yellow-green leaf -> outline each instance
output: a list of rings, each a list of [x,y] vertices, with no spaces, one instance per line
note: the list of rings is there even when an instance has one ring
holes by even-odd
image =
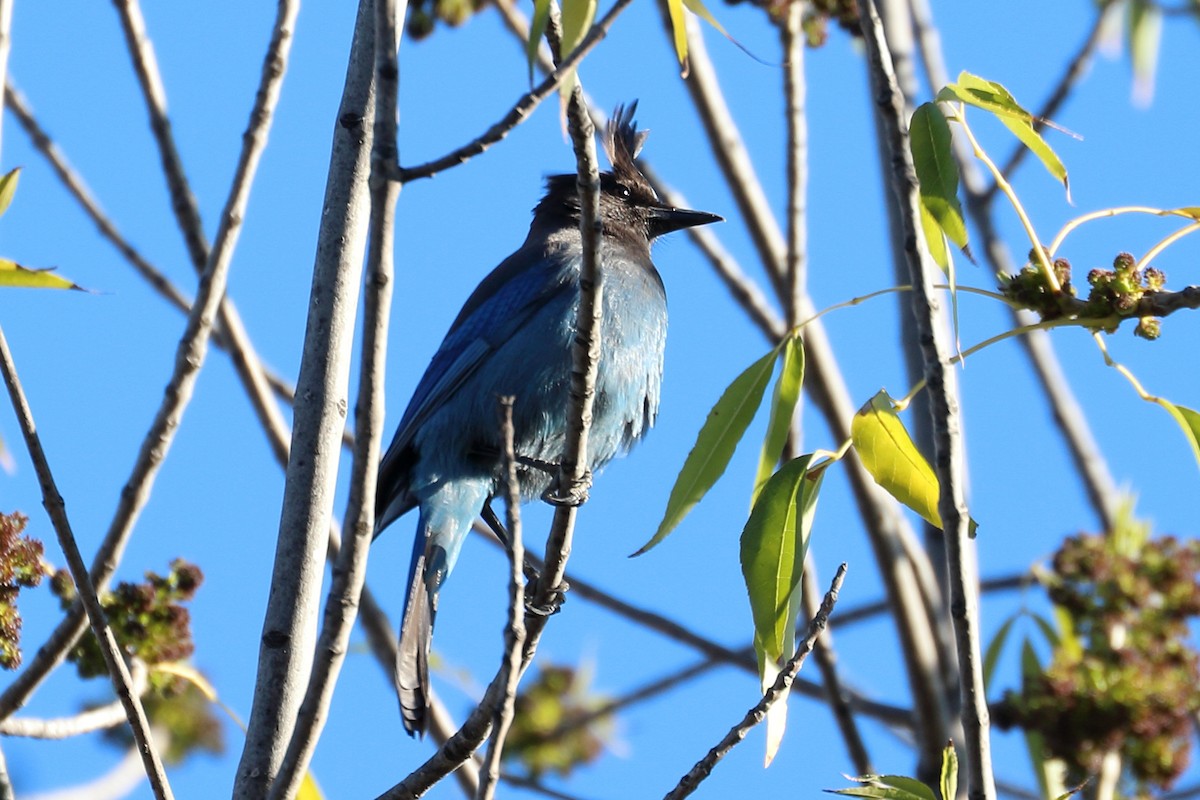
[[[561,18],[562,22],[561,57],[565,57],[575,50],[582,41],[592,24],[597,6],[596,0],[563,0]]]
[[[886,392],[880,391],[857,412],[851,423],[851,440],[865,467],[875,481],[901,503],[914,511],[932,525],[941,528],[942,524],[938,510],[939,484],[933,470],[914,444],[894,408],[894,404]]]
[[[1157,398],[1156,402],[1170,413],[1183,431],[1199,464],[1200,464],[1200,413],[1186,407],[1177,405],[1162,398]]]
[[[540,43],[545,33],[549,21],[550,0],[534,0],[534,8],[533,15],[531,20],[529,38],[526,44],[526,52],[529,75],[529,80],[532,86],[535,63]]]
[[[1129,17],[1127,29],[1128,45],[1133,72],[1133,99],[1135,103],[1145,106],[1150,104],[1153,98],[1157,65],[1159,58],[1162,28],[1162,12],[1158,4],[1142,0],[1131,0],[1128,9]]]
[[[962,71],[957,82],[948,85],[940,91],[936,99],[942,101],[957,100],[990,112],[998,118],[1041,162],[1050,174],[1062,183],[1069,197],[1069,182],[1066,168],[1053,150],[1033,127],[1034,117],[1019,104],[1003,85]]]
[[[756,648],[760,649],[760,662],[769,661],[779,662],[792,656],[787,642],[794,641],[795,617],[795,597],[803,571],[803,564],[823,470],[809,474],[813,456],[809,454],[790,461],[771,477],[763,488],[742,533],[740,543],[740,559],[754,621]]]
[[[802,342],[798,336],[788,338],[783,345],[781,370],[776,382],[771,407],[770,418],[764,439],[750,505],[755,503],[761,489],[777,466],[784,449],[798,401],[804,373],[804,356]]]
[[[667,0],[668,13],[671,23],[674,47],[681,66],[681,72],[685,77],[688,72],[687,60],[688,48],[684,0]]]
[[[853,781],[867,785],[835,790],[826,790],[832,793],[859,797],[878,798],[885,800],[935,800],[932,789],[916,779],[895,775],[866,775],[859,777],[852,777]]]
[[[16,168],[6,174],[0,178],[0,217],[6,212],[12,200],[15,193],[19,178],[20,168]]]
[[[758,409],[771,376],[778,351],[777,346],[745,370],[728,386],[708,415],[670,493],[664,516],[652,538],[632,555],[640,555],[655,546],[667,536],[702,498],[724,472],[738,444]]]
[[[943,272],[949,274],[951,270],[951,262],[946,242],[946,238],[942,228],[938,223],[922,198],[920,201],[921,223],[928,250],[932,259]]]
[[[961,206],[958,198],[959,174],[952,150],[950,129],[943,114],[934,103],[924,103],[914,111],[910,125],[910,148],[918,181],[922,205],[929,211],[947,237],[961,249],[966,247],[968,239]]]
[[[67,289],[84,290],[80,286],[50,269],[33,269],[22,266],[10,260],[0,258],[0,287],[13,287]]]
[[[944,750],[941,773],[941,791],[943,800],[956,800],[957,796],[958,770],[958,761],[956,752],[952,744],[948,744]]]

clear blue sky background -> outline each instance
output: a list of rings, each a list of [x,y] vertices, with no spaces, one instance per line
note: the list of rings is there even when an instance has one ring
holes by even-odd
[[[97,234],[7,115],[0,164],[25,167],[15,205],[3,220],[0,253],[33,266],[55,266],[97,294],[0,291],[0,314],[81,545],[89,554],[104,533],[171,368],[183,318],[148,289]],[[601,475],[581,519],[571,569],[626,600],[656,610],[732,647],[748,644],[752,630],[736,555],[756,453],[743,447],[724,481],[663,546],[638,560],[625,558],[654,531],[670,484],[711,404],[732,377],[767,348],[690,245],[678,236],[656,249],[672,312],[661,420],[645,444]],[[193,606],[199,665],[231,707],[248,717],[283,480],[225,356],[213,351],[120,573],[131,581],[181,555],[201,565],[208,579]],[[172,217],[140,98],[110,4],[18,1],[10,74],[121,229],[156,264],[189,292],[195,282]],[[574,161],[550,104],[490,153],[401,194],[389,380],[388,425],[394,425],[414,384],[470,288],[521,241],[545,174],[571,170]],[[287,376],[297,368],[330,141],[352,28],[354,3],[309,2],[301,10],[287,83],[233,266],[230,290],[263,357]],[[1027,162],[1015,182],[1044,238],[1077,213],[1131,202],[1165,207],[1200,204],[1200,152],[1195,143],[1195,77],[1200,71],[1196,26],[1184,16],[1165,25],[1158,90],[1149,109],[1133,107],[1128,57],[1099,59],[1057,121],[1084,137],[1050,136],[1071,172],[1074,208],[1044,171]],[[962,379],[981,570],[988,576],[1020,571],[1054,550],[1061,537],[1096,524],[1018,347],[1010,342],[972,358]],[[822,307],[893,284],[864,65],[844,35],[834,32],[827,47],[807,55],[811,141],[810,234],[813,297]],[[268,3],[145,4],[182,154],[211,236],[234,167],[273,13]],[[604,107],[639,97],[649,160],[691,203],[729,218],[716,231],[754,277],[762,277],[732,199],[722,188],[652,3],[636,3],[582,70],[586,86]],[[426,160],[475,136],[502,115],[528,84],[521,50],[490,11],[466,26],[402,48],[400,150],[405,163]],[[1161,531],[1194,536],[1197,463],[1166,413],[1139,400],[1080,330],[1053,337],[1117,479],[1139,497],[1138,509]],[[660,795],[757,700],[755,679],[720,668],[664,698],[623,714],[611,750],[566,785],[578,797],[610,798]],[[1003,82],[1026,106],[1038,107],[1087,31],[1094,3],[936,3],[949,66]],[[348,660],[313,769],[331,798],[375,796],[425,758],[431,745],[404,737],[387,677],[360,646]],[[757,9],[714,5],[712,9],[765,66],[716,36],[708,36],[728,97],[776,210],[785,207],[778,38]],[[472,541],[446,591],[436,643],[448,666],[436,683],[452,709],[461,715],[498,662],[505,571],[498,551]],[[596,691],[615,696],[696,660],[696,655],[575,598],[552,624],[538,656],[543,663],[590,662]],[[795,698],[788,737],[774,766],[761,769],[763,737],[757,732],[718,768],[700,797],[738,797],[770,791],[811,798],[852,770],[824,706]],[[898,304],[885,297],[826,318],[856,400],[906,391],[894,330]],[[878,578],[843,476],[836,468],[826,480],[812,543],[822,581],[849,561],[844,607],[879,598]],[[1148,344],[1123,331],[1109,345],[1154,393],[1200,407],[1196,314],[1167,319],[1163,341]],[[110,769],[119,752],[91,737],[60,743],[1,741],[19,795],[75,785]],[[844,630],[836,638],[846,681],[870,695],[905,704],[906,684],[891,627],[881,621]],[[1075,235],[1065,251],[1081,276],[1124,249],[1140,255],[1171,228],[1159,220],[1098,223]],[[16,475],[0,475],[0,510],[24,509],[53,562],[62,563],[12,416],[0,411],[0,434],[15,451]],[[394,618],[399,617],[413,521],[403,519],[372,550],[369,583]],[[242,735],[228,725],[225,757],[198,756],[170,772],[178,797],[213,797],[229,792]],[[100,681],[82,685],[64,668],[36,694],[25,714],[65,715],[110,696]],[[1009,317],[990,300],[962,298],[962,340],[967,346],[1005,329]],[[57,601],[37,590],[22,597],[27,647],[37,646],[57,617]],[[874,762],[885,772],[912,772],[911,758],[891,733],[864,721]],[[997,772],[1012,782],[1033,786],[1020,738],[998,736]],[[1174,288],[1196,281],[1197,241],[1187,240],[1160,260]],[[988,637],[1016,608],[1043,604],[1032,594],[988,599],[982,621]],[[977,127],[998,159],[1009,153],[1008,136],[976,115]],[[805,411],[807,446],[835,447],[817,416]],[[999,215],[1013,251],[1027,250],[1011,214]],[[539,542],[548,515],[531,507],[526,530]],[[962,282],[992,288],[986,272],[963,264]],[[457,788],[443,785],[431,796],[456,797]],[[1012,658],[998,680],[1012,686]]]

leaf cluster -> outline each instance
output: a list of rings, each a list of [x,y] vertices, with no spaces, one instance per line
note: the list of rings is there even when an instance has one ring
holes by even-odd
[[[118,645],[124,653],[149,665],[179,661],[190,656],[194,650],[189,611],[181,604],[192,599],[203,580],[200,568],[181,559],[176,559],[165,577],[148,570],[142,583],[121,582],[114,590],[101,595],[100,602]],[[107,671],[95,635],[89,632],[80,641],[68,656],[84,678],[106,675]],[[67,570],[60,570],[52,577],[51,589],[60,599],[64,610],[74,602],[77,593]],[[164,676],[165,681],[172,683],[178,679]]]
[[[10,514],[0,514],[0,666],[11,670],[21,666],[20,638],[22,621],[17,605],[17,597],[21,588],[38,586],[45,572],[43,565],[43,544],[38,540],[25,537],[23,533],[28,521],[26,517],[18,512]]]
[[[1107,752],[1117,751],[1138,788],[1169,788],[1186,767],[1190,749],[1191,718],[1200,708],[1200,656],[1186,643],[1190,621],[1200,613],[1200,542],[1182,542],[1171,535],[1150,539],[1144,529],[1125,518],[1111,535],[1083,534],[1067,539],[1055,555],[1047,582],[1050,597],[1068,621],[1068,633],[1057,640],[1050,664],[1043,671],[1027,666],[1021,691],[1008,693],[996,711],[998,725],[1015,725],[1038,734],[1048,755],[1062,760],[1077,779],[1098,772]]]
[[[536,680],[529,684],[516,698],[516,711],[503,754],[505,760],[521,763],[532,778],[539,779],[549,771],[565,778],[577,767],[593,762],[600,756],[611,733],[611,717],[607,714],[596,716],[594,712],[604,704],[605,699],[589,692],[586,674],[571,666],[542,665]]]

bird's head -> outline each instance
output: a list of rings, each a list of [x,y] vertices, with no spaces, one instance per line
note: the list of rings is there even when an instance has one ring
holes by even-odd
[[[605,235],[628,239],[647,246],[654,238],[680,229],[722,221],[722,217],[706,212],[675,208],[663,202],[639,167],[636,160],[648,135],[648,131],[638,131],[634,118],[637,105],[636,101],[627,106],[617,106],[607,126],[603,142],[612,170],[601,173],[600,213]],[[579,206],[575,175],[554,175],[547,180],[547,195],[535,210],[535,216],[544,213],[565,213],[573,220],[578,222]]]

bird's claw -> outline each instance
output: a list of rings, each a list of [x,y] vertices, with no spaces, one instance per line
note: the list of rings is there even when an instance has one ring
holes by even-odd
[[[565,580],[548,592],[545,602],[539,603],[535,601],[536,583],[532,581],[526,585],[525,610],[532,615],[542,617],[548,617],[558,613],[565,602],[569,584]]]
[[[552,505],[562,507],[577,507],[585,503],[589,497],[589,492],[592,482],[592,471],[586,468],[581,477],[576,481],[568,481],[560,472],[553,484],[542,493],[542,499]]]

